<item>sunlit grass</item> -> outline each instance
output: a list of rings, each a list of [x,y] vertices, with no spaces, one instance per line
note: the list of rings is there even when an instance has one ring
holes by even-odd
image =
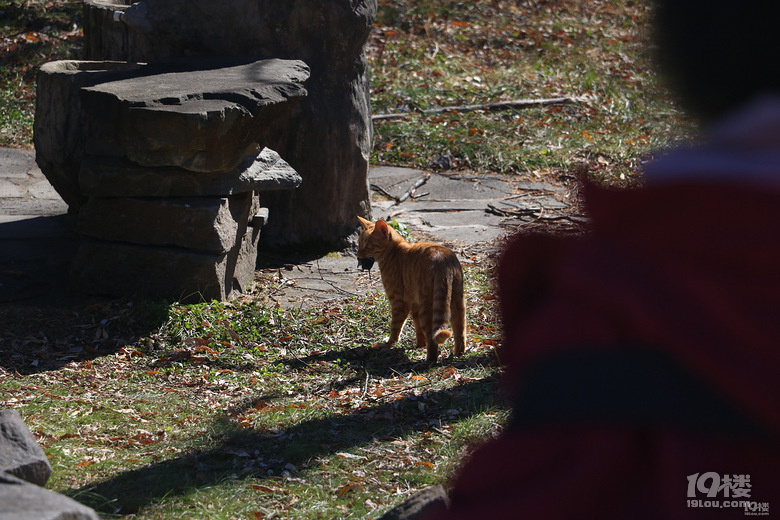
[[[250,294],[235,301],[166,306],[108,305],[102,311],[121,314],[126,322],[156,315],[157,329],[112,353],[87,360],[73,360],[54,371],[28,371],[27,375],[0,370],[0,405],[18,409],[46,452],[54,469],[48,488],[73,497],[109,516],[140,518],[237,518],[275,516],[282,518],[372,518],[425,486],[447,482],[473,448],[499,431],[509,412],[497,393],[498,371],[494,350],[501,340],[492,291],[492,263],[475,257],[466,266],[467,294],[471,331],[466,355],[429,368],[410,331],[392,351],[376,351],[371,345],[386,334],[390,314],[385,296],[373,293],[303,309],[286,309],[257,304],[271,287],[258,284]],[[96,315],[96,323],[116,321]]]
[[[585,167],[607,182],[620,182],[637,175],[642,161],[674,141],[687,138],[693,130],[690,122],[680,114],[655,75],[649,43],[650,7],[645,2],[558,2],[551,4],[534,2],[486,1],[454,3],[432,0],[416,0],[399,9],[394,2],[380,2],[380,16],[369,48],[373,72],[372,99],[375,113],[408,113],[406,118],[377,121],[373,161],[435,169],[437,156],[451,154],[454,168],[552,177]],[[564,106],[495,112],[480,111],[431,115],[420,112],[441,106],[466,105],[521,99],[562,97],[583,97],[587,100]]]

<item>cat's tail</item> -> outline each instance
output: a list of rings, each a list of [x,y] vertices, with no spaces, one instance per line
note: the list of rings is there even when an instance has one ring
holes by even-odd
[[[438,344],[442,344],[452,336],[452,332],[445,328],[445,324],[450,320],[450,305],[452,286],[452,282],[447,275],[437,275],[434,280],[434,284],[432,308],[432,328],[434,341]]]
[[[441,329],[435,333],[434,338],[437,344],[442,344],[448,339],[452,336],[452,331],[445,329]]]

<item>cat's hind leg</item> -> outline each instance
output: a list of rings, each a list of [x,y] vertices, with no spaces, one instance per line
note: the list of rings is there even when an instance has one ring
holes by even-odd
[[[416,343],[418,347],[423,348],[427,347],[427,341],[424,327],[423,327],[421,319],[419,312],[413,311],[411,314],[413,323],[415,327],[416,339]]]
[[[453,338],[454,342],[453,349],[453,355],[461,355],[465,353],[466,334],[467,332],[466,305],[463,288],[461,279],[461,284],[456,284],[453,288],[450,304],[451,314],[451,325],[453,333]]]
[[[437,336],[433,334],[433,330],[431,326],[431,318],[430,313],[423,312],[421,313],[414,313],[413,311],[412,316],[415,326],[418,347],[426,348],[427,353],[426,358],[427,363],[432,364],[436,363],[438,359],[438,344],[436,338]]]

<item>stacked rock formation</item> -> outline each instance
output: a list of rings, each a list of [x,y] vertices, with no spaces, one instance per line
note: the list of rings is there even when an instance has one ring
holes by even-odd
[[[44,65],[39,73],[35,131],[36,156],[40,168],[67,203],[82,242],[73,264],[73,280],[81,291],[113,295],[139,294],[176,299],[227,299],[253,279],[260,229],[268,215],[260,206],[260,193],[297,187],[301,177],[272,150],[259,147],[257,136],[292,112],[307,92],[302,85],[309,75],[309,69],[301,60],[277,60],[229,59],[181,59],[153,65],[136,65],[124,62],[55,62]]]
[[[377,0],[221,0],[85,0],[85,23],[87,59],[154,63],[171,57],[192,56],[258,56],[302,60],[311,68],[311,78],[307,83],[308,94],[296,109],[272,126],[265,126],[255,137],[260,144],[276,150],[304,179],[299,189],[270,194],[266,199],[272,218],[261,239],[265,245],[344,247],[356,230],[356,215],[370,217],[368,162],[372,136],[367,63],[364,47],[376,16]]]

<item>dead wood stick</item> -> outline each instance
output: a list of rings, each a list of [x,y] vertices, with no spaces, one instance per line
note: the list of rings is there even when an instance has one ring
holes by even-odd
[[[388,192],[383,188],[380,186],[372,183],[370,186],[371,189],[390,199],[394,200],[397,205],[399,202],[399,198],[393,195]]]
[[[520,217],[529,216],[533,217],[537,220],[548,221],[567,220],[575,224],[580,223],[587,219],[577,215],[552,215],[544,214],[544,208],[528,208],[512,210],[505,210],[497,207],[489,203],[485,212],[505,217]]]
[[[397,199],[396,204],[400,204],[410,197],[414,198],[414,195],[417,189],[418,188],[426,183],[430,177],[430,174],[425,174],[424,176],[417,180],[411,188],[399,198]]]
[[[372,115],[372,121],[384,120],[399,119],[407,117],[410,114],[408,113],[392,113],[380,114]]]
[[[562,96],[564,97],[550,98],[523,99],[477,104],[440,107],[436,108],[421,110],[419,112],[427,115],[440,114],[450,112],[467,112],[481,110],[489,110],[523,109],[557,105],[573,104],[585,101],[587,99],[582,96]],[[394,113],[373,115],[371,120],[384,120],[406,118],[411,112],[404,113]]]
[[[400,197],[392,195],[383,188],[375,184],[370,184],[370,188],[375,191],[395,201],[395,205],[399,205],[406,200],[411,197],[412,199],[416,198],[415,193],[416,189],[425,184],[430,177],[430,174],[425,174],[419,179],[402,195]]]
[[[541,214],[542,208],[525,208],[521,209],[509,210],[502,209],[497,207],[492,204],[488,203],[488,209],[484,210],[488,213],[491,213],[500,216],[508,217],[511,216],[515,217],[526,216],[538,216]]]
[[[585,97],[559,97],[556,98],[523,99],[471,105],[452,106],[423,110],[423,114],[437,114],[449,112],[466,112],[478,110],[492,110],[521,109],[538,107],[555,105],[570,104],[584,101]]]

